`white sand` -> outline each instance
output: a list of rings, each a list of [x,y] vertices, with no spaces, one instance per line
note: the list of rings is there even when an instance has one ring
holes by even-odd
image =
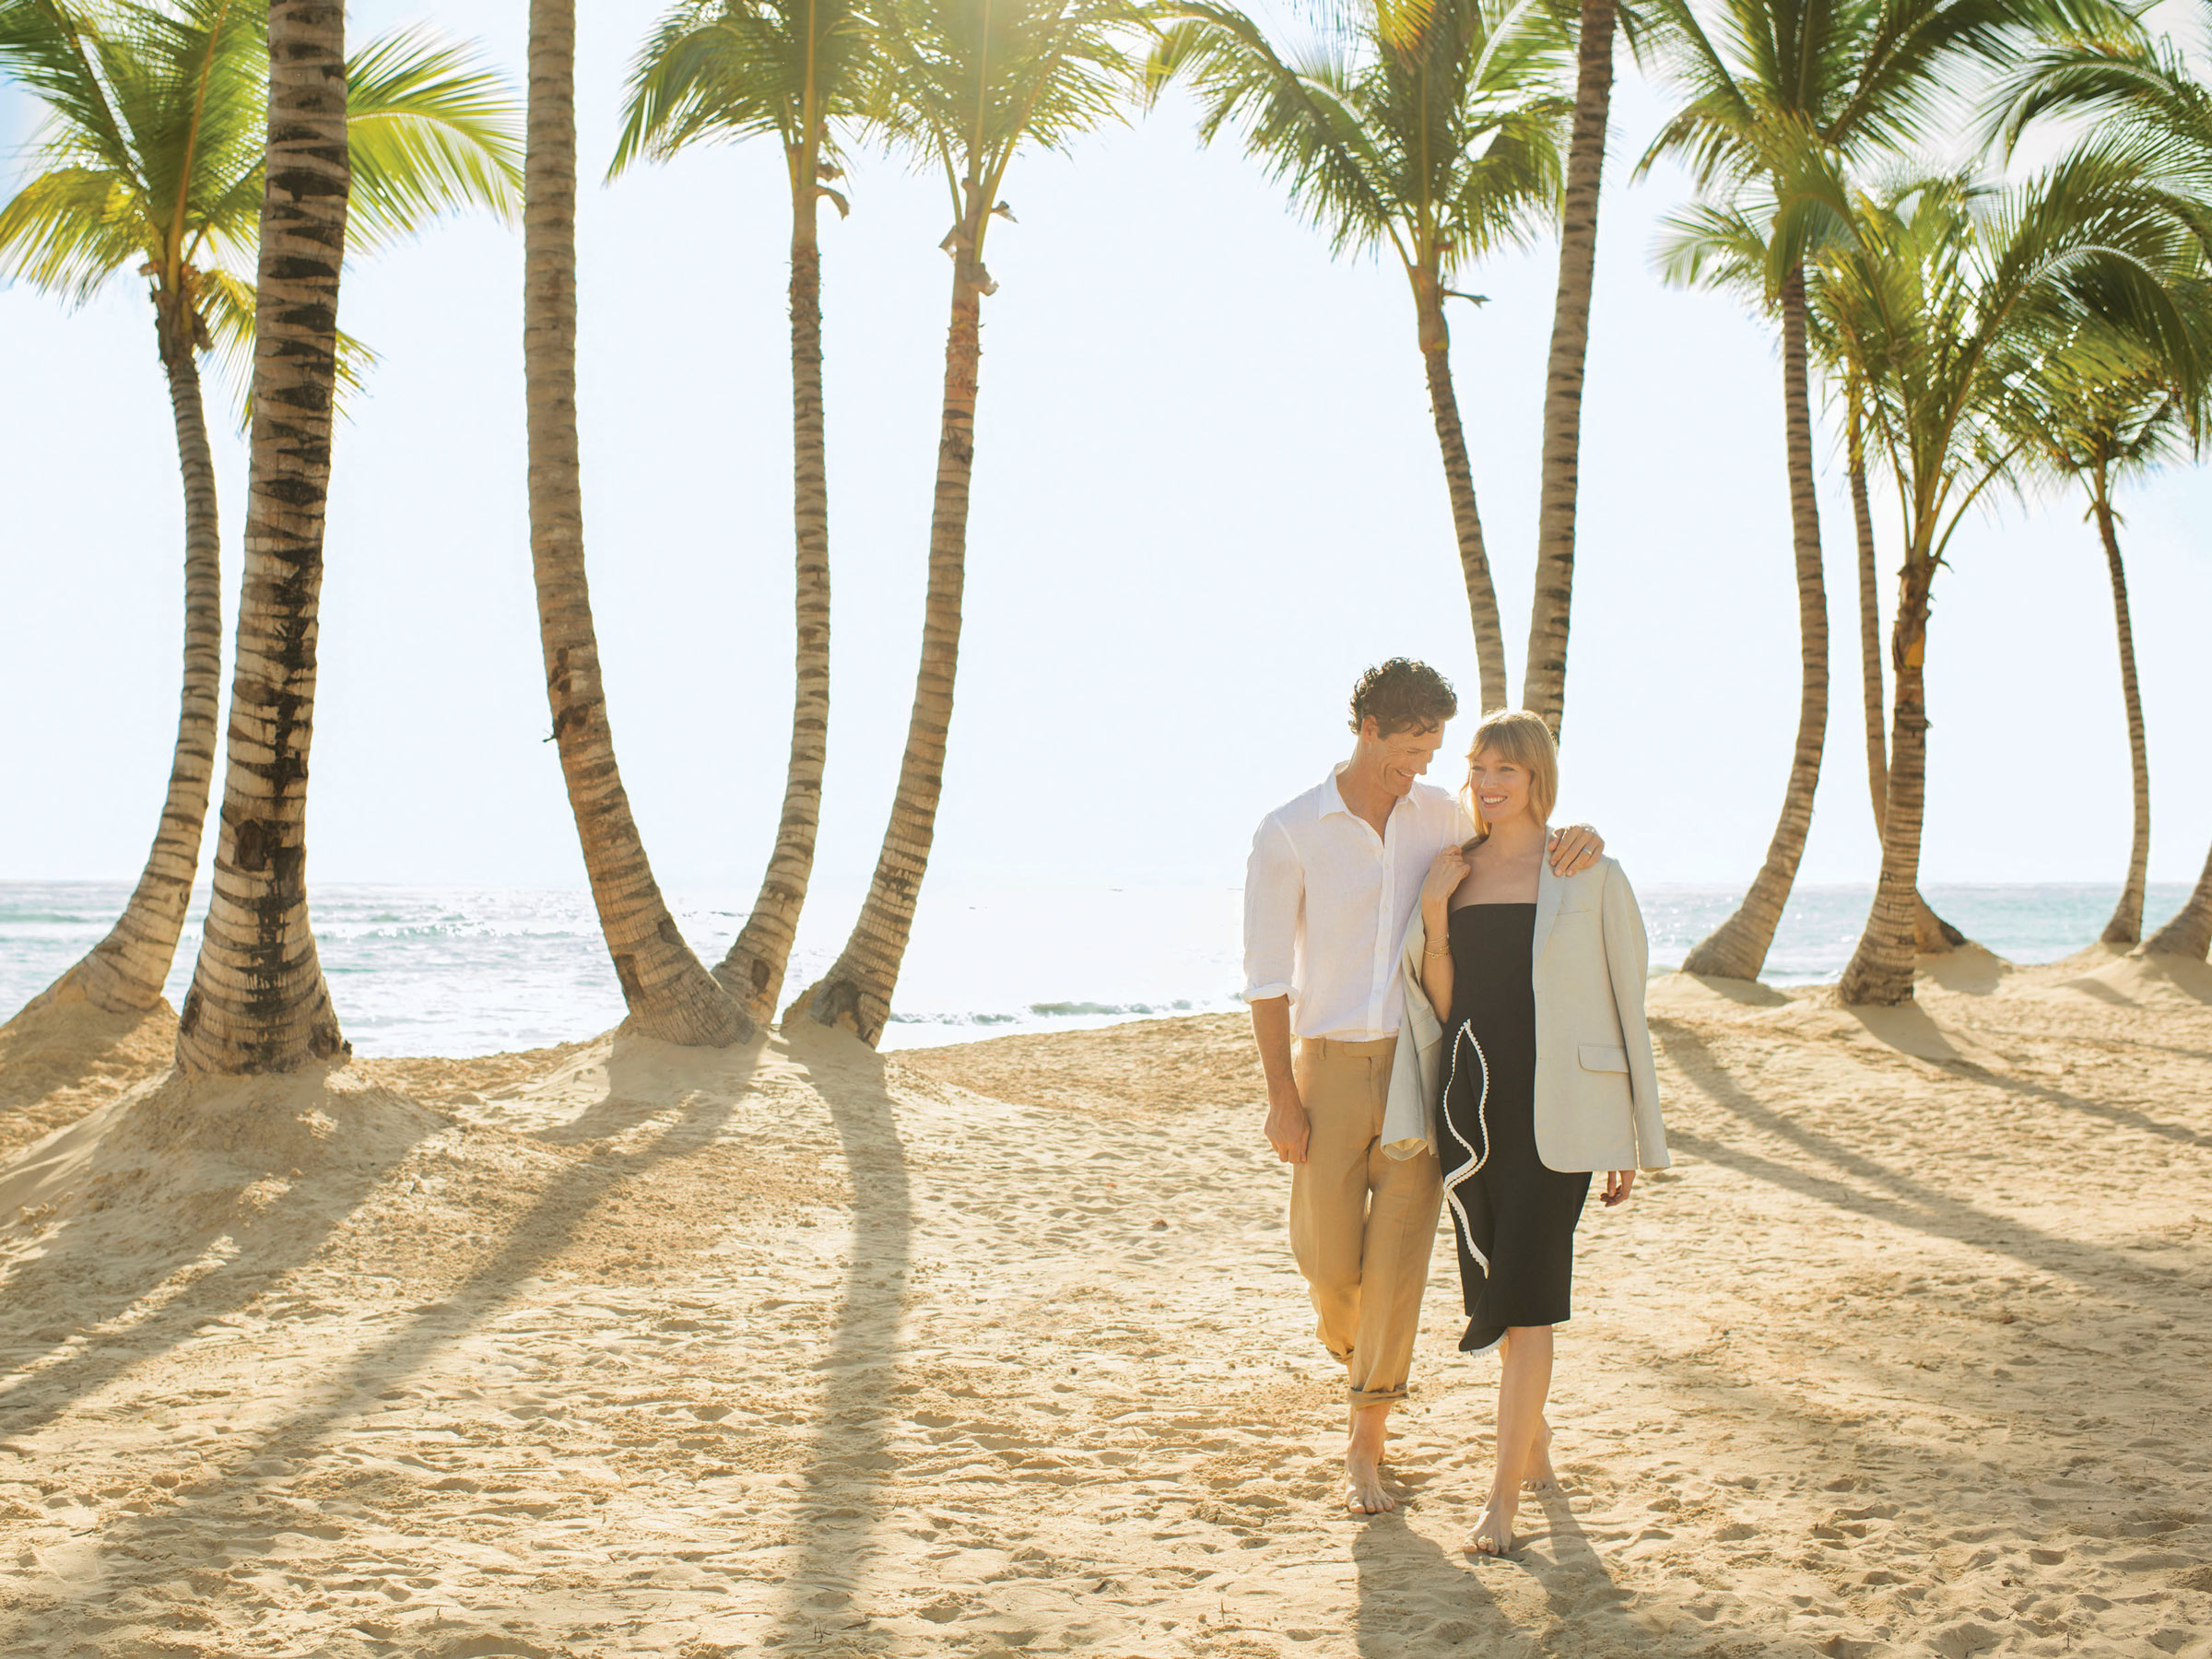
[[[1918,1009],[1862,1018],[1813,994],[1662,981],[1653,996],[1677,1165],[1620,1215],[1591,1209],[1552,1413],[1571,1500],[1524,1510],[1525,1547],[1502,1563],[1458,1553],[1482,1488],[1492,1362],[1458,1359],[1455,1270],[1440,1247],[1416,1389],[1388,1472],[1406,1507],[1365,1521],[1333,1507],[1340,1376],[1319,1349],[1280,1230],[1287,1175],[1260,1140],[1250,1046],[1236,1018],[1195,1018],[880,1058],[827,1034],[714,1055],[619,1038],[482,1061],[358,1062],[323,1077],[188,1088],[162,1076],[169,1026],[45,1009],[0,1033],[0,1647],[21,1656],[1082,1653],[1165,1655],[2212,1653],[2212,971],[2088,957],[2055,971],[1954,962]]]

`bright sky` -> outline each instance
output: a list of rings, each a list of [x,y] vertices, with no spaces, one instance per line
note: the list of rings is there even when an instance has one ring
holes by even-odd
[[[1399,652],[1433,660],[1471,694],[1477,677],[1406,289],[1395,269],[1336,261],[1234,147],[1202,151],[1175,103],[1064,157],[1018,161],[1006,191],[1019,221],[993,229],[963,655],[935,869],[946,883],[1238,881],[1253,823],[1347,750],[1343,699],[1364,665]],[[658,872],[670,887],[750,889],[767,855],[782,785],[791,675],[787,199],[773,147],[755,143],[586,187],[581,210],[582,415],[589,558],[619,758]],[[310,823],[311,874],[325,880],[563,884],[582,879],[543,696],[527,549],[516,233],[461,221],[348,274],[342,321],[383,354],[335,454]],[[1663,289],[1649,266],[1655,218],[1683,197],[1678,175],[1628,179],[1665,106],[1624,56],[1599,250],[1561,813],[1597,822],[1640,879],[1745,881],[1759,865],[1779,807],[1796,717],[1799,665],[1775,359],[1770,333],[1727,300]],[[6,596],[0,878],[130,877],[145,858],[174,738],[182,547],[174,444],[146,303],[128,278],[76,315],[26,288],[0,288],[0,590]],[[2062,498],[1969,521],[1937,584],[1929,665],[1933,764],[1924,869],[1930,880],[2119,880],[2128,846],[2128,773],[2109,592],[2082,502]],[[853,217],[824,232],[835,614],[831,759],[818,880],[856,889],[872,867],[903,738],[918,641],[948,274],[943,186],[867,160],[853,179]],[[2185,468],[2131,489],[2122,505],[2155,780],[2153,879],[2193,880],[2212,839],[2212,709],[2201,652],[2212,599],[2212,487]],[[1548,243],[1468,277],[1491,303],[1454,312],[1454,366],[1519,687],[1537,499],[1538,419],[1557,254]],[[1834,660],[1830,741],[1805,879],[1869,880],[1878,863],[1864,779],[1849,509],[1827,428],[1823,507]],[[579,103],[587,180],[610,155],[621,76],[653,7],[582,8]],[[445,0],[439,18],[521,73],[524,6]],[[229,606],[234,604],[245,461],[229,429],[218,447]],[[374,0],[352,7],[355,41],[420,13]],[[0,90],[0,146],[26,137],[31,112]],[[1888,599],[1896,510],[1878,498]]]

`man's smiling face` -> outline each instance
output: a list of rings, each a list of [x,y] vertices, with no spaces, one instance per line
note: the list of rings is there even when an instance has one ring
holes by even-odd
[[[1360,744],[1377,748],[1382,782],[1392,795],[1404,798],[1426,771],[1442,744],[1444,730],[1442,724],[1381,735],[1371,716],[1361,724]]]

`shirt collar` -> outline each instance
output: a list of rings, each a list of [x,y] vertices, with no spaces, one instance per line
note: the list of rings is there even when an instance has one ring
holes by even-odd
[[[1333,767],[1321,793],[1317,806],[1317,818],[1324,818],[1338,813],[1357,817],[1342,795],[1340,784],[1341,774],[1348,768],[1348,762],[1339,762]],[[1409,794],[1394,802],[1389,817],[1407,804],[1411,798]]]

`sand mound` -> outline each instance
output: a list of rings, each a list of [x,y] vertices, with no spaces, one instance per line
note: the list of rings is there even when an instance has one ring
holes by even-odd
[[[166,1001],[142,1016],[112,1015],[95,1010],[79,998],[29,1006],[0,1028],[0,1158],[7,1157],[171,1065],[175,1037],[175,1017]]]

